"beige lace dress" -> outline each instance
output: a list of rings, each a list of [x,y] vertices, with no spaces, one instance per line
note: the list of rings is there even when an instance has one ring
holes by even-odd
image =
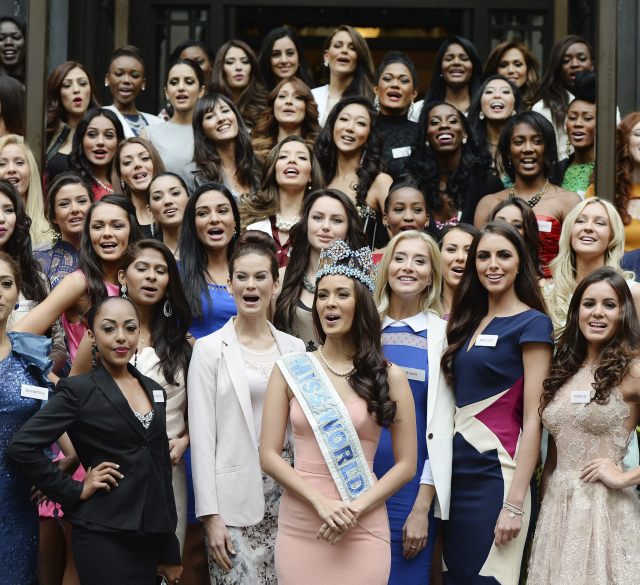
[[[550,479],[541,508],[532,549],[527,585],[631,585],[640,583],[640,501],[634,487],[622,490],[609,488],[601,482],[585,483],[578,477],[585,464],[595,458],[608,458],[621,465],[631,434],[630,411],[618,388],[613,389],[608,402],[604,405],[572,403],[572,390],[592,390],[593,377],[589,369],[580,369],[559,391],[542,415],[544,425],[555,440],[557,451],[557,466]]]

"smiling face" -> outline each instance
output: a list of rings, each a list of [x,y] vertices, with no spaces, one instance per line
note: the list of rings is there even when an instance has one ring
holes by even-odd
[[[195,210],[195,227],[198,239],[206,248],[211,249],[227,248],[232,238],[235,227],[235,223],[231,204],[225,195],[218,191],[205,191],[198,199]]]
[[[442,104],[433,108],[429,113],[427,131],[427,140],[430,146],[437,152],[442,154],[455,152],[461,147],[463,138],[467,138],[459,115],[456,109],[452,106],[446,104]]]
[[[93,118],[89,124],[82,140],[82,144],[85,156],[90,164],[96,167],[103,167],[109,165],[114,157],[117,146],[117,137],[116,130],[113,123],[106,116],[100,115]]]
[[[633,163],[634,167],[640,166],[640,122],[638,122],[632,129],[629,137],[627,147],[628,147],[629,155]]]
[[[77,67],[70,70],[63,80],[60,89],[60,100],[65,111],[71,116],[75,118],[81,117],[87,110],[89,106],[91,98],[91,87],[88,75],[81,69]]]
[[[495,79],[486,84],[485,88],[481,97],[481,110],[488,120],[497,121],[504,121],[513,114],[515,107],[515,98],[512,87],[508,82],[499,79]]]
[[[149,187],[150,193],[149,209],[155,221],[159,224],[161,228],[177,226],[182,224],[184,213],[188,201],[189,195],[178,178],[167,175],[163,175],[152,181]]]
[[[124,299],[115,297],[110,299],[101,306],[94,317],[93,330],[89,332],[89,338],[95,345],[100,355],[100,359],[105,366],[119,369],[127,366],[137,347],[140,333],[138,316],[132,304]]]
[[[581,213],[576,218],[576,220],[571,230],[571,246],[575,253],[580,256],[586,258],[602,258],[603,265],[606,250],[613,236],[610,220],[606,208],[600,203],[593,203],[585,206]]]
[[[285,83],[281,88],[273,104],[274,117],[278,124],[282,126],[293,127],[299,127],[304,120],[306,111],[306,103],[304,98],[300,93],[296,91],[291,83]]]
[[[130,225],[127,213],[117,205],[103,203],[94,207],[89,223],[89,234],[92,247],[99,258],[104,262],[118,262],[122,257],[129,243]]]
[[[514,83],[519,88],[523,87],[527,80],[528,69],[524,55],[518,48],[511,48],[503,53],[497,68],[497,73],[505,77]]]
[[[352,326],[356,308],[355,285],[352,279],[342,275],[328,275],[321,278],[317,284],[317,293],[315,305],[323,330],[327,337],[339,337],[350,333]]]
[[[19,294],[13,267],[3,260],[0,260],[0,323],[6,324],[8,318],[12,312],[18,300]]]
[[[167,98],[175,110],[179,112],[189,112],[193,110],[199,97],[203,94],[204,88],[200,87],[197,75],[192,68],[186,64],[180,63],[175,65],[170,69],[165,88],[165,93]]]
[[[11,69],[15,67],[24,61],[25,47],[25,39],[21,31],[17,25],[10,21],[3,21],[0,25],[0,61],[4,67]]]
[[[441,269],[444,283],[450,287],[455,289],[461,280],[467,260],[469,250],[473,239],[472,235],[459,229],[452,229],[446,233],[442,241],[441,258]]]
[[[230,47],[225,56],[224,60],[223,69],[226,81],[232,91],[240,91],[247,87],[250,81],[251,71],[251,62],[246,52],[242,49],[238,47]]]
[[[328,65],[330,73],[348,77],[354,74],[358,63],[358,55],[356,51],[355,45],[349,33],[341,30],[336,33],[331,40],[329,47],[324,53],[324,59]]]
[[[374,92],[378,97],[380,105],[380,112],[385,115],[401,115],[407,111],[411,103],[417,97],[417,92],[414,86],[413,78],[408,67],[402,63],[391,63],[384,68]]]
[[[85,218],[88,210],[91,204],[89,194],[84,186],[76,183],[62,186],[56,193],[54,210],[55,216],[55,222],[59,229],[63,241],[73,242],[79,239],[82,233]]]
[[[391,261],[389,265],[388,282],[393,293],[406,299],[419,297],[432,284],[433,278],[430,252],[426,242],[419,237],[401,240],[395,247]]]
[[[0,152],[0,179],[4,179],[11,183],[16,189],[23,200],[26,198],[30,183],[30,168],[27,159],[23,150],[18,144],[7,144]]]
[[[284,143],[280,149],[275,168],[275,176],[277,185],[281,188],[304,190],[310,179],[311,171],[311,166],[309,150],[306,145],[296,141]]]
[[[514,227],[520,234],[524,236],[524,220],[522,212],[516,205],[507,205],[498,211],[493,219],[504,221]]]
[[[592,284],[586,288],[582,297],[579,308],[578,321],[580,330],[588,343],[598,346],[604,346],[617,332],[621,318],[621,312],[620,299],[611,285],[605,281],[600,281]]]
[[[476,251],[476,268],[480,284],[492,295],[499,295],[511,289],[514,285],[520,263],[516,249],[508,239],[498,234],[489,233],[481,237]]]
[[[543,137],[538,130],[526,123],[520,123],[515,125],[511,138],[510,149],[511,157],[515,173],[526,179],[530,180],[544,174],[544,154],[545,150]]]
[[[125,284],[127,288],[127,294],[130,300],[138,306],[153,306],[162,301],[166,294],[169,281],[169,274],[167,262],[161,252],[152,248],[142,248],[133,262],[124,270],[119,270],[118,279],[121,285]]]
[[[265,318],[273,296],[278,291],[278,283],[273,278],[271,271],[271,260],[263,254],[250,253],[240,256],[235,260],[230,281],[230,285],[239,315],[252,316],[257,314],[264,315]]]
[[[324,197],[319,197],[312,206],[310,210],[307,227],[308,240],[312,250],[319,251],[326,248],[337,239],[346,240],[348,229],[348,219],[346,210],[340,201],[331,197],[326,196]]]
[[[446,50],[442,60],[442,74],[445,84],[453,88],[457,88],[462,87],[468,84],[471,78],[473,70],[473,65],[468,54],[462,46],[456,43],[452,43]]]
[[[575,150],[584,150],[589,149],[594,145],[596,128],[596,108],[595,104],[580,100],[574,100],[570,105],[568,111],[566,124],[568,137]]]
[[[140,92],[143,90],[145,82],[144,69],[142,63],[136,58],[129,56],[120,56],[112,61],[105,77],[105,84],[110,87],[113,97],[115,103],[123,106],[127,106],[133,103]]]
[[[122,179],[132,192],[143,193],[148,189],[155,171],[151,157],[148,151],[142,144],[136,143],[130,143],[123,147],[120,152],[120,157],[119,172]]]
[[[429,217],[425,203],[425,199],[422,193],[416,189],[409,187],[402,187],[392,192],[389,196],[390,198],[388,212],[384,213],[383,217],[393,237],[402,231],[411,230],[416,230],[420,231],[424,230],[429,221]]]
[[[219,99],[212,110],[205,113],[202,123],[202,128],[204,135],[215,143],[223,143],[231,140],[235,140],[239,131],[237,118],[232,108],[223,100]]]
[[[363,105],[357,104],[349,104],[342,109],[338,115],[333,130],[333,140],[338,150],[345,154],[349,154],[361,151],[369,137],[371,129],[371,119],[368,111]]]
[[[0,191],[0,250],[4,249],[9,241],[14,231],[16,222],[16,209],[10,198]]]
[[[569,46],[564,53],[562,61],[562,78],[565,86],[571,88],[575,84],[575,80],[577,73],[585,71],[590,71],[594,68],[590,50],[586,44],[581,42],[577,42]]]
[[[273,45],[271,51],[271,56],[270,60],[272,72],[277,80],[288,79],[296,75],[299,65],[299,56],[295,45],[291,38],[285,36],[276,40]]]

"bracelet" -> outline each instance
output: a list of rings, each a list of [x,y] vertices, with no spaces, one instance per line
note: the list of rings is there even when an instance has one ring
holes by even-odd
[[[508,514],[510,518],[514,518],[515,516],[519,516],[523,519],[525,514],[523,509],[508,502],[508,501],[504,501],[503,508],[507,510],[510,513]]]

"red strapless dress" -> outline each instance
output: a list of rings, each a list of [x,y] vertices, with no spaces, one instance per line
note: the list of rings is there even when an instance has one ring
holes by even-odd
[[[562,224],[557,218],[550,216],[536,214],[536,218],[538,222],[538,227],[541,246],[540,249],[540,258],[545,278],[551,278],[551,273],[548,267],[549,263],[557,256],[559,249],[559,241]]]

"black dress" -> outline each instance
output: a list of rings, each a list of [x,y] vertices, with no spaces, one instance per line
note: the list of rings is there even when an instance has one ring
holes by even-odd
[[[412,146],[416,141],[419,127],[417,123],[409,120],[404,116],[387,116],[380,114],[377,119],[375,127],[382,141],[382,159],[386,172],[395,178],[400,174],[409,170],[408,166],[410,161]]]

